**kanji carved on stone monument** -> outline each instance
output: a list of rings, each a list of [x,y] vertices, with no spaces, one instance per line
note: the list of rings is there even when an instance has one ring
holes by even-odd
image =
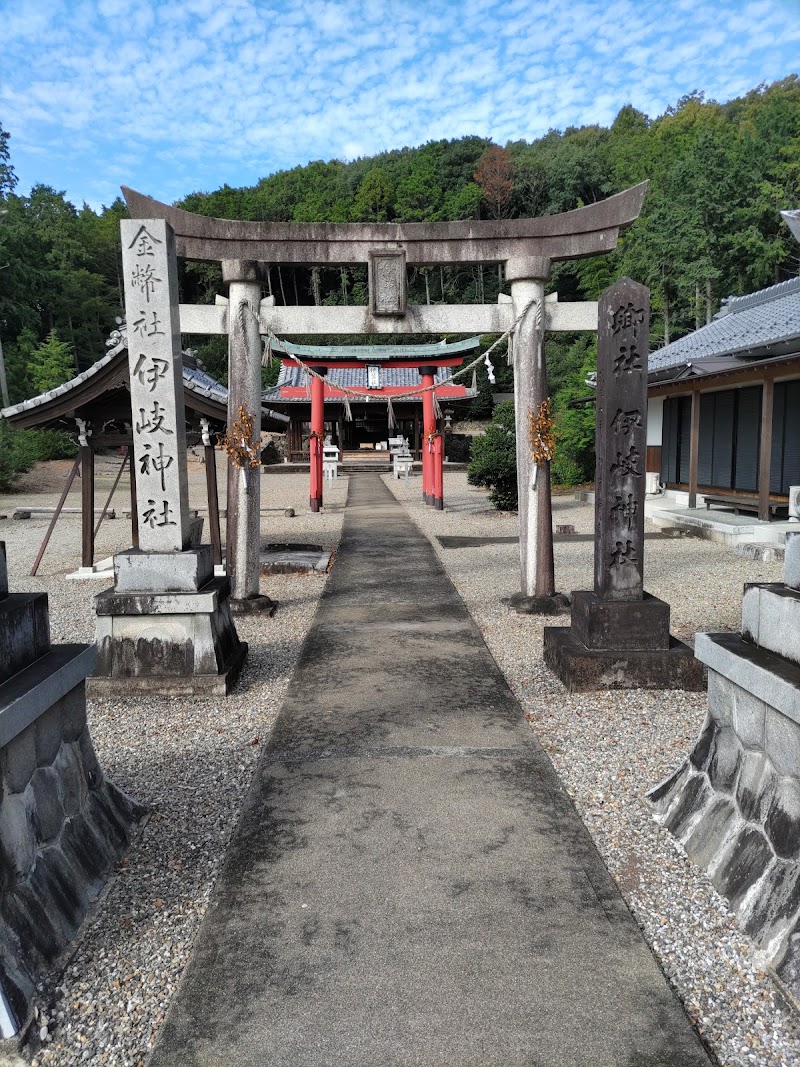
[[[672,639],[669,632],[670,605],[643,591],[647,386],[646,382],[649,323],[649,290],[629,279],[622,279],[603,294],[599,303],[596,429],[595,538],[594,591],[572,591],[571,628],[546,627],[544,634],[544,660],[571,690],[587,690],[607,688],[698,688],[703,685],[702,672],[688,647]]]
[[[138,507],[140,518],[140,547],[146,551],[171,551],[184,549],[188,542],[188,495],[185,459],[185,425],[174,241],[167,223],[154,219],[145,226],[134,220],[121,220],[127,321],[132,324],[129,357]]]

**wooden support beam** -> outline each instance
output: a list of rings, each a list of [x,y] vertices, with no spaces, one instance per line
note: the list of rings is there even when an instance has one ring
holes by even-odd
[[[63,490],[57,506],[51,520],[31,571],[30,575],[35,577],[57,521],[61,513],[63,506],[80,466],[80,454],[75,460],[68,476]]]
[[[216,567],[222,564],[220,518],[216,464],[216,451],[212,443],[207,443],[204,448],[209,516],[210,535],[213,552],[213,560]]]
[[[690,436],[689,481],[689,497],[688,504],[689,508],[695,508],[697,500],[699,447],[700,403],[700,391],[694,390],[691,395]]]
[[[132,458],[132,453],[130,449],[127,449],[109,494],[94,530],[94,537],[96,540],[97,534],[110,506],[113,497],[121,477],[126,465]]]
[[[94,499],[95,495],[94,476],[94,452],[92,446],[88,443],[80,446],[81,488],[82,526],[82,567],[91,567],[94,562]]]
[[[769,505],[770,489],[774,392],[774,380],[770,378],[764,381],[762,385],[762,397],[758,481],[758,492],[759,500],[758,517],[760,521],[769,521],[770,515]]]

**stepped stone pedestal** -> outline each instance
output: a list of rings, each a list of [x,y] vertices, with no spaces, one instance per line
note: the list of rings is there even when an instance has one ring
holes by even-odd
[[[85,681],[95,662],[94,647],[81,644],[50,645],[47,594],[8,594],[4,545],[0,542],[0,775],[3,783],[0,804],[0,852],[3,858],[0,885],[0,1037],[7,1040],[26,1027],[37,982],[73,937],[117,861],[128,846],[143,810],[106,780],[94,753],[86,718]]]
[[[728,899],[739,920],[794,998],[800,1002],[800,532],[786,535],[784,584],[745,585],[741,634],[697,634],[695,654],[708,667],[708,714],[698,741],[685,764],[649,794],[657,819],[681,841],[689,857],[707,870],[716,888]]]
[[[170,695],[201,694],[224,696],[230,692],[239,675],[247,653],[247,644],[239,640],[230,612],[230,581],[224,577],[214,577],[213,548],[208,544],[195,549],[164,553],[131,551],[115,556],[115,587],[95,597],[97,665],[89,684],[91,693]]]
[[[670,608],[667,603],[644,591],[639,601],[607,601],[588,591],[572,591],[571,627],[547,627],[544,631],[544,661],[571,692],[626,688],[702,690],[705,684],[703,667],[689,647],[671,636],[669,630]]]

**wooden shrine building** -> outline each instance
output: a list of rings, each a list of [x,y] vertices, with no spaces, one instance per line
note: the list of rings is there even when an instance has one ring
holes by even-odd
[[[800,278],[794,278],[746,296],[729,298],[711,323],[649,355],[647,471],[657,472],[666,489],[688,492],[689,506],[694,508],[700,495],[708,502],[756,512],[761,521],[787,509],[790,486],[800,485]]]
[[[435,367],[435,394],[441,408],[463,406],[478,396],[475,386],[452,380],[453,370],[462,364],[465,357],[475,354],[481,343],[478,336],[450,344],[428,344],[333,346],[297,345],[285,342],[273,347],[273,354],[281,359],[282,364],[277,384],[263,393],[263,403],[288,415],[287,458],[293,461],[308,462],[311,427],[311,385],[308,373],[291,358],[296,355],[305,365],[325,370],[324,401],[324,433],[343,452],[377,452],[391,437],[405,437],[416,460],[423,456],[423,400],[420,394],[403,398],[403,394],[422,388],[423,378],[419,368]],[[358,397],[348,396],[352,420],[346,420],[343,388],[360,393]],[[387,402],[391,398],[401,398],[392,401],[396,427],[389,428]]]
[[[0,415],[12,429],[35,428],[65,431],[77,439],[79,451],[36,564],[35,571],[75,476],[79,474],[81,481],[82,569],[89,572],[93,569],[95,536],[126,465],[130,476],[131,544],[138,548],[138,525],[136,499],[137,472],[131,461],[133,417],[130,390],[130,371],[124,325],[111,336],[108,353],[75,378],[47,392],[0,411]],[[214,439],[227,425],[228,389],[202,370],[191,351],[183,353],[183,377],[187,443],[205,445],[210,535],[216,564],[221,562],[220,528],[214,456]],[[101,511],[99,521],[95,523],[94,455],[100,449],[121,449],[120,467],[110,495]],[[264,408],[262,412],[262,428],[285,432],[289,419],[279,412]]]
[[[287,447],[288,459],[308,460],[310,473],[310,508],[319,512],[323,502],[323,441],[328,437],[345,458],[348,452],[389,454],[389,439],[405,438],[416,457],[422,460],[423,500],[439,509],[443,507],[444,421],[440,412],[443,401],[449,404],[473,400],[477,390],[452,381],[453,368],[462,365],[465,354],[474,352],[480,345],[479,336],[453,343],[351,346],[300,346],[281,341],[273,350],[283,361],[277,385],[263,395],[263,401],[291,413]]]

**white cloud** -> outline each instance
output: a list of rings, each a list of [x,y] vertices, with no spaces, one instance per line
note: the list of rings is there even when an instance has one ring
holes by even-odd
[[[695,88],[718,100],[788,73],[795,65],[800,28],[787,17],[787,0],[720,0],[711,7],[685,0],[664,0],[648,9],[630,0],[557,0],[547,5],[521,0],[320,0],[312,5],[303,0],[141,0],[135,7],[122,0],[0,0],[4,45],[0,122],[12,135],[12,157],[23,187],[39,180],[67,190],[75,201],[112,202],[121,178],[163,200],[223,184],[251,184],[267,173],[314,159],[353,158],[394,147],[475,133],[503,140],[537,137],[553,127],[610,121],[628,101],[655,115]]]

